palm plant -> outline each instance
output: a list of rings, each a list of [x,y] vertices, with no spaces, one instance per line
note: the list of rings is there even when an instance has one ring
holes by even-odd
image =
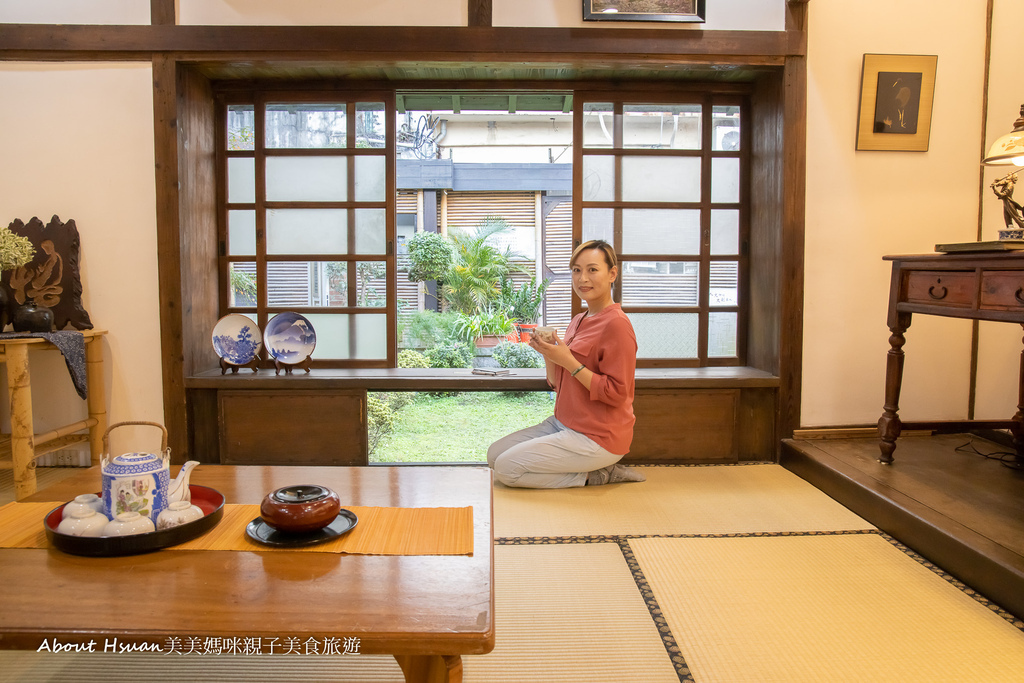
[[[486,218],[471,232],[453,228],[449,230],[449,236],[455,249],[452,267],[445,278],[442,290],[442,299],[449,308],[468,315],[473,315],[489,308],[497,301],[501,293],[500,284],[513,269],[522,270],[510,260],[521,256],[508,247],[503,251],[487,243],[488,239],[511,228],[510,224],[501,217],[491,216]]]

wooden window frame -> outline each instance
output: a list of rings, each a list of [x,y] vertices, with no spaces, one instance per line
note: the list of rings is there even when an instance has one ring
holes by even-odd
[[[616,209],[613,227],[614,245],[620,262],[699,262],[698,306],[623,306],[625,313],[698,313],[698,354],[696,358],[637,358],[637,368],[733,367],[746,365],[747,359],[747,333],[749,298],[750,187],[751,110],[749,94],[744,92],[716,92],[713,87],[699,89],[610,91],[575,91],[574,103],[573,247],[582,243],[583,208]],[[700,209],[700,255],[623,254],[621,209]],[[701,194],[699,202],[647,202],[625,201],[621,200],[622,158],[627,157],[699,157],[701,161]],[[623,107],[632,104],[699,104],[702,110],[701,147],[696,150],[678,150],[627,148],[622,147]],[[583,201],[582,167],[584,156],[614,156],[616,184],[614,201]],[[611,103],[614,109],[613,147],[583,147],[583,116],[586,103]],[[711,255],[711,209],[735,209],[739,211],[739,249],[736,255]],[[711,169],[714,158],[736,158],[740,160],[739,201],[735,203],[711,202]],[[708,357],[710,313],[737,312],[736,355],[728,357]],[[736,106],[740,108],[740,150],[735,152],[713,150],[713,113],[716,106]],[[709,306],[711,262],[737,262],[737,306]],[[572,292],[572,316],[583,311],[582,301]],[[614,300],[621,304],[622,287],[615,287]]]
[[[350,333],[355,335],[355,315],[386,315],[387,357],[380,359],[311,359],[311,368],[395,368],[397,356],[397,294],[394,287],[387,287],[384,308],[355,306],[356,283],[354,269],[349,269],[348,306],[269,306],[267,289],[267,263],[272,262],[379,262],[385,263],[385,279],[394,283],[397,274],[396,229],[395,91],[390,89],[334,88],[327,90],[261,89],[221,92],[215,95],[218,243],[218,301],[221,314],[239,313],[256,317],[256,324],[263,330],[269,319],[278,313],[288,311],[317,314],[349,315]],[[268,255],[266,247],[266,211],[274,208],[326,208],[347,210],[348,216],[348,244],[346,254],[294,254]],[[293,149],[265,148],[265,114],[267,104],[346,103],[346,147],[340,148]],[[265,182],[267,157],[298,157],[302,156],[336,156],[348,159],[346,201],[267,201]],[[355,159],[360,156],[381,156],[381,148],[365,149],[356,147],[356,105],[363,102],[383,102],[385,121],[385,196],[383,201],[355,201]],[[383,209],[385,213],[385,254],[361,254],[355,252],[354,212],[358,209]],[[253,158],[255,167],[255,196],[253,203],[231,203],[227,201],[227,166],[229,158]],[[256,252],[254,256],[228,254],[228,213],[232,210],[253,210],[255,214]],[[227,150],[227,111],[231,105],[252,105],[254,109],[254,150],[237,151]],[[255,263],[257,274],[257,299],[255,307],[229,306],[228,289],[230,263]],[[260,354],[266,367],[272,365],[264,348]]]

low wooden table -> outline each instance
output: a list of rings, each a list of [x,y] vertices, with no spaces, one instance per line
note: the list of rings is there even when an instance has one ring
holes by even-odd
[[[484,654],[494,649],[494,613],[491,472],[479,467],[281,467],[202,465],[193,472],[191,483],[212,487],[224,494],[228,503],[259,503],[268,491],[291,484],[322,484],[337,491],[344,506],[437,507],[473,507],[474,549],[472,556],[379,556],[324,553],[162,550],[151,554],[108,558],[75,557],[54,549],[0,549],[0,574],[6,587],[0,593],[0,648],[38,650],[44,642],[86,645],[93,640],[95,652],[111,645],[167,651],[173,641],[180,652],[209,639],[257,648],[264,654],[284,654],[289,644],[302,650],[312,643],[321,655],[328,646],[338,654],[392,654],[410,681],[462,681],[461,654]],[[99,490],[101,474],[94,467],[30,497],[29,501],[67,501],[80,493]]]
[[[878,421],[880,454],[879,462],[890,465],[903,424],[898,415],[904,360],[905,334],[915,313],[969,319],[1024,324],[1024,251],[933,254],[883,257],[893,262],[887,323],[891,333],[887,358],[884,412]],[[942,423],[915,422],[914,427],[947,430],[1005,428],[1011,429],[1018,462],[1024,466],[1024,352],[1021,353],[1017,411],[1011,419],[1003,421],[962,421]]]

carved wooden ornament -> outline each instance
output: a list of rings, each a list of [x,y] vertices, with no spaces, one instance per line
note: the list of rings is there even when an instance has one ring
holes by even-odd
[[[16,218],[8,227],[14,234],[27,237],[36,249],[33,259],[23,266],[3,272],[0,281],[7,291],[11,311],[31,298],[38,304],[45,305],[53,311],[55,330],[62,330],[70,323],[76,330],[93,329],[89,315],[82,305],[82,287],[80,279],[80,238],[74,219],[64,223],[55,214],[46,226],[35,216],[26,224]]]

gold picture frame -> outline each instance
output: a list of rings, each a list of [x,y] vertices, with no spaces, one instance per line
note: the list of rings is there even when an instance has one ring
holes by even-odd
[[[856,149],[864,151],[928,151],[937,60],[936,55],[893,55],[865,54],[863,60]]]

